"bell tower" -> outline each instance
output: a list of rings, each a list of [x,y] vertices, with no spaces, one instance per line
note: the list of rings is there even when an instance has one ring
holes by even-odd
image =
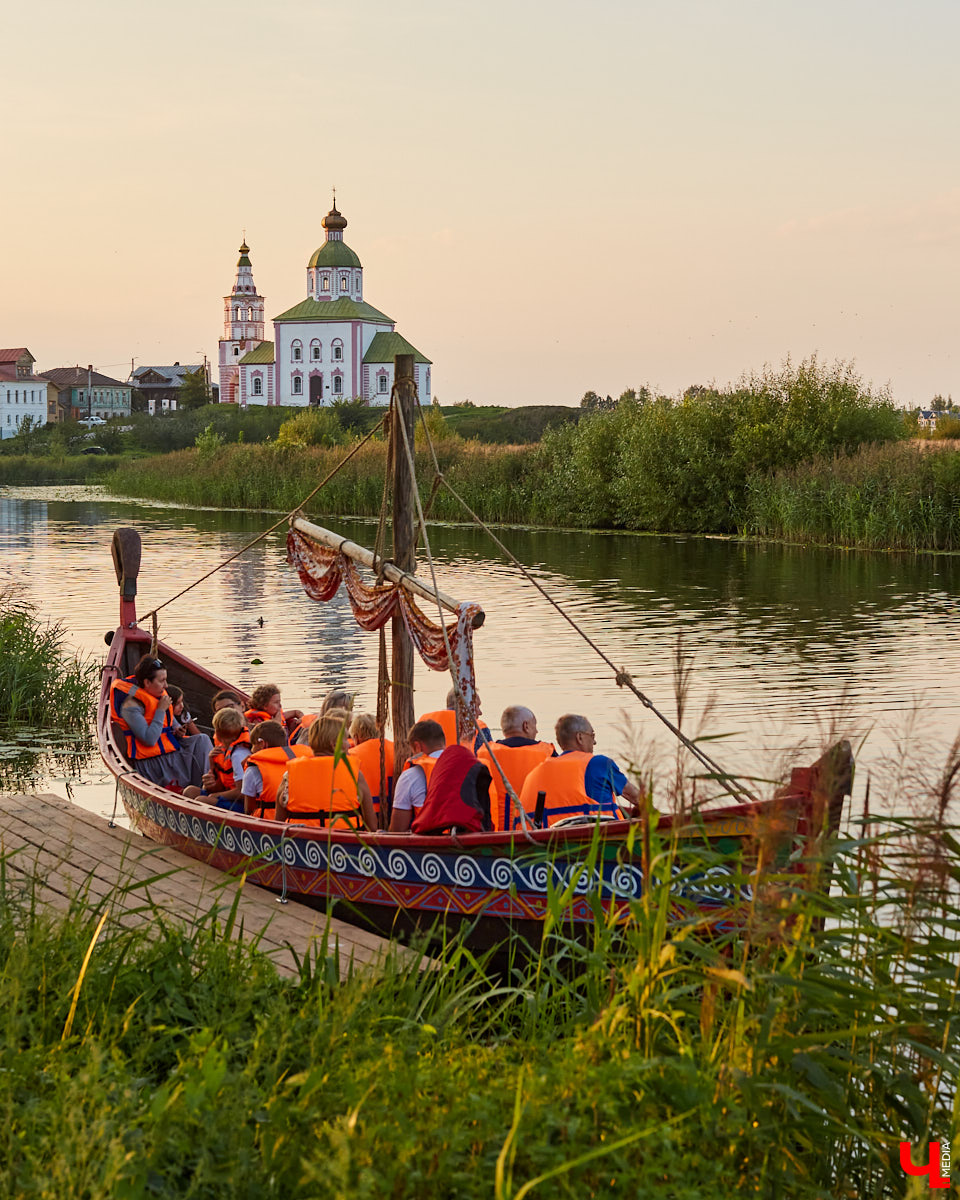
[[[238,402],[237,386],[239,375],[238,363],[242,356],[264,341],[264,315],[265,299],[257,293],[248,247],[244,238],[240,248],[235,279],[232,292],[224,298],[224,329],[219,344],[220,403],[234,403]]]

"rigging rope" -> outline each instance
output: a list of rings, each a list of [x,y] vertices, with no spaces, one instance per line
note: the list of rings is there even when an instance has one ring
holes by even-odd
[[[389,414],[385,414],[378,424],[352,449],[296,507],[284,514],[281,518],[251,541],[176,594],[139,618],[138,623],[145,621],[148,617],[153,619],[154,642],[154,654],[156,645],[157,629],[156,617],[159,611],[172,603],[231,563],[285,523],[306,505],[342,468],[359,450],[362,446],[382,428]]]
[[[507,558],[516,566],[527,581],[531,583],[574,630],[613,671],[618,686],[627,688],[661,721],[728,792],[743,802],[757,803],[758,799],[751,791],[726,772],[690,739],[636,686],[628,672],[618,668],[604,652],[533,576],[449,482],[440,467],[423,409],[417,396],[417,405],[434,468],[435,475],[479,527],[483,529]]]
[[[424,513],[416,481],[415,460],[402,416],[397,412],[394,424],[400,428],[414,486],[413,490],[420,528],[430,569],[432,583],[440,617],[440,622],[455,691],[457,709],[465,708],[458,678],[453,666],[453,660],[438,590],[433,558],[429,543]],[[497,769],[506,790],[520,817],[522,830],[528,840],[533,840],[530,835],[528,817],[513,788],[496,756],[491,753],[490,757]],[[482,738],[475,703],[470,710],[476,732]],[[415,381],[410,380],[418,410],[422,413]],[[390,407],[394,408],[394,396],[398,390],[394,383]],[[435,488],[431,495],[431,502],[436,493]]]

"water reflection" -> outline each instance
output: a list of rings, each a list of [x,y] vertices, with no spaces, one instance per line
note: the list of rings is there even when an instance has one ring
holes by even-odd
[[[908,713],[921,698],[929,707],[923,728],[934,742],[947,746],[960,724],[960,684],[952,657],[960,562],[952,556],[896,556],[732,542],[724,540],[509,530],[502,539],[575,620],[661,706],[672,713],[672,657],[678,631],[695,660],[693,706],[701,709],[714,697],[710,730],[738,735],[714,749],[727,768],[756,775],[788,748],[817,740],[820,726],[842,709],[856,713],[843,730],[872,731],[859,764],[861,771],[891,749]],[[7,489],[0,497],[0,541],[4,582],[18,584],[46,615],[63,622],[74,646],[102,656],[104,632],[116,624],[117,594],[109,547],[115,525],[136,524],[145,542],[138,608],[145,613],[234,552],[270,521],[264,514],[184,509],[104,498],[91,489]],[[356,689],[361,707],[375,706],[378,639],[355,626],[343,594],[328,605],[312,604],[285,563],[283,536],[275,534],[162,613],[161,635],[247,689],[268,679],[279,683],[287,703],[310,709],[335,685]],[[461,599],[480,599],[489,616],[475,643],[481,693],[491,725],[508,702],[533,706],[545,734],[562,710],[589,713],[605,751],[626,754],[624,728],[665,751],[672,748],[668,734],[635,701],[615,687],[607,669],[478,530],[440,525],[430,531],[440,586]],[[416,682],[415,706],[422,711],[441,704],[447,680],[420,667]],[[328,521],[363,544],[373,541],[374,523]]]

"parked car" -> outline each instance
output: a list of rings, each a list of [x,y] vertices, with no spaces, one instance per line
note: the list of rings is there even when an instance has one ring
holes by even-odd
[[[105,425],[106,421],[102,417],[96,416],[92,416],[79,419],[78,424],[87,428]]]

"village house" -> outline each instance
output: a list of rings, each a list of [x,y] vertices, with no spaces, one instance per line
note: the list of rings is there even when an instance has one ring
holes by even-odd
[[[44,426],[48,420],[48,381],[45,376],[34,372],[35,357],[25,347],[0,349],[0,438],[5,439],[14,436],[21,428],[25,419],[29,417],[33,426]]]
[[[176,411],[178,407],[178,394],[186,376],[201,373],[208,393],[210,389],[210,375],[209,364],[205,361],[197,364],[147,365],[136,368],[129,377],[129,383],[144,397],[149,415],[172,411]]]
[[[98,417],[107,420],[113,417],[130,416],[131,410],[132,388],[127,384],[94,370],[92,366],[83,367],[77,365],[49,369],[43,373],[57,394],[57,404],[62,411],[64,419],[79,419],[91,417]]]

